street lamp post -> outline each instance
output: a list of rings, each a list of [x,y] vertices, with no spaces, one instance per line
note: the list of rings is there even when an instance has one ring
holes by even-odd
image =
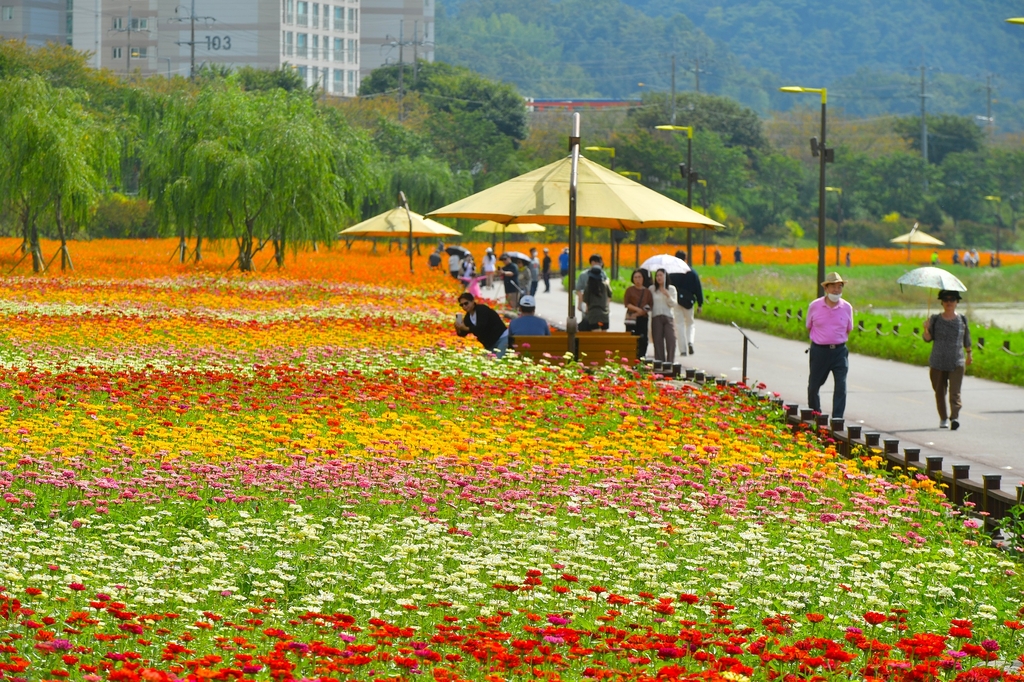
[[[655,129],[677,132],[686,132],[687,136],[687,160],[686,164],[680,164],[680,169],[681,175],[686,183],[687,189],[687,197],[686,206],[692,209],[692,183],[698,179],[698,174],[693,171],[692,158],[692,150],[693,126],[659,125]],[[687,261],[692,264],[692,228],[687,228]]]
[[[993,265],[1000,264],[1001,230],[1002,225],[1001,204],[1001,197],[990,195],[985,197],[985,201],[993,202],[996,220],[995,230],[996,242],[996,247]],[[1021,23],[1024,23],[1023,19]]]
[[[818,252],[816,297],[823,297],[823,289],[821,284],[825,277],[825,204],[826,182],[826,163],[834,161],[834,149],[826,148],[826,122],[827,88],[809,88],[798,86],[786,86],[779,89],[783,92],[794,93],[815,93],[821,95],[821,115],[820,144],[818,138],[812,137],[810,141],[812,156],[820,158],[819,195]]]
[[[698,184],[702,186],[702,204],[705,217],[708,217],[707,190],[707,181],[704,179],[698,179]],[[707,230],[703,230],[703,244],[702,265],[707,265]]]
[[[587,151],[593,151],[604,152],[608,154],[610,158],[610,170],[615,171],[615,147],[589,146],[582,148]],[[578,253],[578,268],[582,270],[584,261],[583,258],[583,243],[582,234],[577,235]],[[612,268],[614,269],[614,263],[611,263]],[[614,253],[614,248],[611,249]]]
[[[827,192],[833,192],[838,194],[837,230],[836,237],[836,266],[840,266],[840,251],[841,225],[843,216],[842,211],[842,200],[843,192],[842,188],[829,186],[825,188]]]

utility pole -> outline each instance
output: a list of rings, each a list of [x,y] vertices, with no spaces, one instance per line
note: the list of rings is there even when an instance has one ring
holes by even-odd
[[[928,139],[926,113],[926,100],[928,96],[926,93],[926,68],[923,62],[920,68],[921,74],[921,90],[920,94],[921,104],[921,137],[922,159],[925,171],[924,176],[924,189],[927,193],[928,187],[927,173],[928,161]]]
[[[994,121],[992,113],[992,75],[988,74],[986,79],[987,83],[986,90],[987,88],[987,119],[989,130],[989,143],[991,143],[994,137]]]
[[[701,92],[700,91],[700,61],[699,57],[695,57],[695,88],[697,93]]]
[[[398,63],[399,67],[398,87],[399,109],[399,120],[404,120],[404,114],[403,102],[404,98],[404,47],[408,45],[412,46],[414,50],[414,62],[418,62],[418,47],[431,44],[431,41],[421,40],[418,35],[418,22],[414,22],[414,38],[410,41],[404,40],[404,20],[399,20],[399,36],[397,41],[391,39],[387,44],[393,47],[399,47],[399,53]],[[418,64],[414,63],[414,83],[418,76]],[[388,40],[390,36],[384,39]]]
[[[404,39],[404,20],[400,20],[399,33],[399,121],[404,121],[404,63],[403,59]]]
[[[195,33],[195,25],[197,18],[209,22],[217,21],[214,17],[210,16],[196,17],[195,0],[191,0],[191,7],[188,19],[177,18],[176,21],[181,22],[186,21],[190,22],[190,41],[175,41],[177,45],[186,44],[190,46],[190,79],[194,81],[196,75],[195,56],[195,48],[196,44]],[[176,12],[181,9],[179,7]]]
[[[671,58],[671,114],[670,119],[671,125],[675,125],[676,121],[676,56],[674,53]]]

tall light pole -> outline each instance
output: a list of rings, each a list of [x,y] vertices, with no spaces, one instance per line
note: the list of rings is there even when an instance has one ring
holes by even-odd
[[[693,171],[692,158],[692,150],[693,130],[693,126],[659,125],[655,129],[677,132],[686,132],[687,136],[687,159],[686,164],[680,164],[681,177],[685,180],[687,188],[687,197],[686,206],[692,209],[692,183],[698,179],[698,174]],[[692,264],[692,228],[687,228],[687,261]]]
[[[838,203],[836,243],[836,266],[840,266],[840,244],[842,215],[842,200],[843,192],[842,188],[829,186],[825,188],[827,192],[833,192],[838,194],[839,203]]]
[[[607,153],[610,158],[610,170],[615,171],[615,147],[592,146],[588,146],[583,149],[589,151],[594,151]],[[578,268],[582,271],[583,265],[583,245],[582,234],[577,236],[578,252],[577,256],[578,260]],[[616,269],[614,261],[614,245],[612,245],[612,257],[613,261],[610,265],[612,270]],[[576,283],[571,283],[574,287]]]
[[[702,186],[702,198],[703,214],[708,218],[707,189],[707,181],[704,179],[697,179],[698,184]],[[707,234],[708,230],[703,230],[703,244],[702,265],[707,265]]]
[[[992,202],[995,210],[996,224],[995,228],[996,244],[995,256],[993,265],[1000,263],[1000,248],[1001,242],[1000,237],[1002,224],[1001,203],[1001,197],[992,195],[984,197],[986,201]]]
[[[819,194],[818,254],[816,296],[821,297],[824,293],[821,283],[825,277],[825,205],[826,183],[826,163],[834,161],[834,149],[826,148],[826,126],[827,88],[809,88],[798,86],[787,86],[779,88],[781,92],[795,93],[810,93],[821,94],[821,117],[820,140],[814,136],[810,140],[812,156],[820,158]]]

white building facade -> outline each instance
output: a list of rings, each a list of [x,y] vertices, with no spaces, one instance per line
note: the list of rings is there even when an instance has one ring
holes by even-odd
[[[92,66],[127,74],[185,76],[206,64],[272,70],[288,65],[302,75],[308,85],[321,87],[326,93],[342,96],[354,96],[359,88],[361,11],[360,0],[335,0],[327,3],[305,0],[0,0],[0,37],[23,38],[35,46],[51,42],[67,43],[79,50],[90,53]]]

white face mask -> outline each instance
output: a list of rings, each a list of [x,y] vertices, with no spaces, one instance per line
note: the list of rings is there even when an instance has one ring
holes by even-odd
[[[827,297],[830,301],[834,303],[838,303],[842,298],[842,293],[837,294],[829,293],[828,292]]]

